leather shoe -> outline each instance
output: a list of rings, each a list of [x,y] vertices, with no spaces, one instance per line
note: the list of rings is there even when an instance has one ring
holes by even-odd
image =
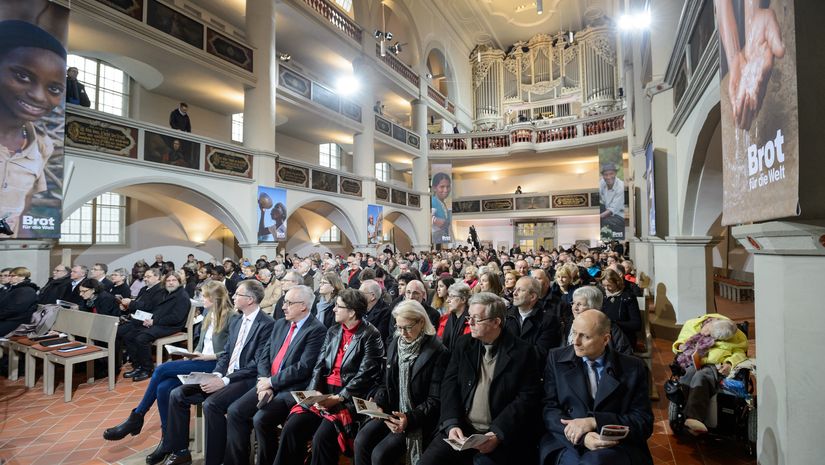
[[[148,370],[144,369],[140,369],[138,372],[133,375],[132,380],[134,382],[138,382],[143,381],[150,378],[152,374],[152,372]]]
[[[145,460],[147,465],[155,465],[160,463],[164,461],[169,453],[163,449],[163,438],[160,443],[156,447],[154,451],[147,455]]]
[[[188,450],[184,451],[179,451],[178,453],[174,453],[169,456],[164,463],[164,465],[188,465],[192,463],[192,459],[191,454]]]
[[[133,410],[126,420],[114,427],[106,429],[103,434],[104,439],[113,441],[120,440],[130,434],[134,436],[140,433],[144,422],[144,415]]]
[[[130,371],[124,373],[123,376],[125,378],[132,378],[138,373],[142,370],[140,369],[142,368],[138,367]]]

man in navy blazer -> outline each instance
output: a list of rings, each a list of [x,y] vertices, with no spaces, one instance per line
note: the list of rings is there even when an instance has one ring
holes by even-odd
[[[652,433],[653,415],[649,398],[647,368],[640,359],[609,350],[610,321],[604,313],[596,310],[586,310],[572,322],[573,345],[553,350],[549,353],[545,370],[545,395],[544,420],[546,432],[540,443],[541,463],[545,465],[592,464],[629,465],[652,465],[652,459],[646,442]],[[629,436],[617,441],[601,440],[599,433],[604,425],[623,425],[629,427]]]
[[[168,465],[178,465],[191,463],[191,454],[188,449],[190,405],[202,403],[207,429],[205,445],[205,464],[220,464],[224,460],[227,432],[225,415],[231,403],[255,385],[259,357],[272,332],[274,321],[260,310],[259,304],[264,296],[264,287],[257,280],[244,280],[239,283],[233,296],[235,309],[240,311],[242,315],[235,315],[230,322],[229,336],[224,351],[218,359],[214,372],[216,376],[200,384],[185,384],[173,390],[170,397],[167,428],[158,454],[171,453],[163,464]],[[149,456],[146,463],[157,463],[157,457]]]
[[[314,296],[312,289],[304,284],[290,288],[285,295],[283,308],[284,318],[277,320],[269,340],[258,358],[258,384],[229,406],[227,418],[228,427],[227,447],[223,464],[228,465],[248,465],[250,455],[250,432],[254,424],[257,440],[257,464],[273,464],[277,452],[278,442],[277,426],[284,422],[295,402],[290,393],[295,390],[304,390],[309,382],[326,334],[326,327],[311,314],[311,307]],[[259,410],[258,404],[263,404]]]

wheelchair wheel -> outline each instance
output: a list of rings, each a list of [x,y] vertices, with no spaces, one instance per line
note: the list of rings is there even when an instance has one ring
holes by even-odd
[[[681,410],[679,405],[673,402],[669,402],[668,407],[668,418],[670,426],[674,433],[674,434],[679,435],[684,432],[684,416]]]
[[[747,420],[747,439],[751,444],[756,444],[758,435],[757,422],[757,408],[754,406],[749,413]]]

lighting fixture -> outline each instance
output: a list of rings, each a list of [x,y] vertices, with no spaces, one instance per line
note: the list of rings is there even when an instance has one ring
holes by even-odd
[[[428,72],[427,72],[425,76],[426,76],[427,79],[432,79],[433,77],[432,73]]]
[[[536,0],[536,6],[537,14],[539,15],[543,14],[543,0]]]
[[[651,21],[650,10],[643,10],[635,13],[627,13],[620,16],[618,22],[619,29],[626,31],[643,30],[649,28]]]
[[[291,59],[291,55],[287,53],[279,53],[278,57],[280,61],[286,63],[290,61]]]
[[[374,32],[374,37],[376,40],[380,40],[382,38],[383,34],[383,32],[381,31],[376,29]]]
[[[360,88],[360,83],[354,75],[345,75],[338,78],[336,82],[336,89],[337,93],[345,96],[350,95],[357,92]]]
[[[386,40],[391,41],[393,37],[393,34],[390,32],[386,32],[385,35]]]

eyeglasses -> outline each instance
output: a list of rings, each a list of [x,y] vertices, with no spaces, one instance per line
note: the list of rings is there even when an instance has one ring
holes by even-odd
[[[462,299],[462,297],[457,295],[448,295],[446,299],[448,300],[455,299]]]
[[[82,287],[79,291],[80,294],[84,294],[88,292],[92,292],[94,290],[90,289],[82,289]]]
[[[284,300],[284,305],[288,307],[294,304],[303,304],[306,302],[300,301],[292,301]]]
[[[320,285],[328,284],[332,284],[329,281],[323,280],[321,282],[320,280]]]
[[[342,310],[352,310],[349,307],[340,305],[336,305],[335,308]]]
[[[413,323],[415,324],[404,326],[396,326],[397,330],[402,333],[405,332],[411,332],[420,322]]]
[[[476,325],[483,322],[493,319],[497,318],[496,317],[492,317],[486,318],[481,319],[474,316],[466,316],[465,318],[467,322],[471,325]]]
[[[236,293],[233,294],[233,297],[242,297],[253,298],[253,296],[252,295],[242,294],[236,292]]]

